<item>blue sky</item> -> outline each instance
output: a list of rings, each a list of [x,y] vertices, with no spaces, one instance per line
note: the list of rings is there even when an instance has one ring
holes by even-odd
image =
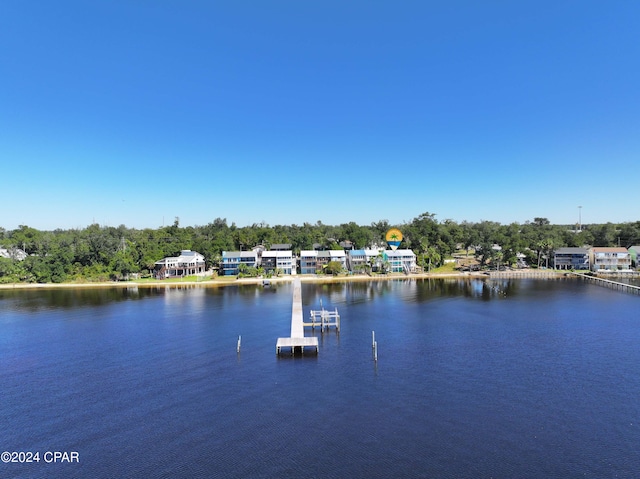
[[[0,226],[11,230],[22,224],[41,229],[82,228],[90,224],[156,228],[180,218],[181,226],[205,225],[219,216],[239,225],[322,223],[335,225],[351,221],[364,225],[384,218],[393,224],[407,223],[424,212],[435,213],[438,220],[520,222],[543,216],[555,224],[576,223],[580,205],[583,223],[637,221],[637,181],[640,147],[640,44],[637,31],[640,3],[629,1],[448,1],[193,1],[154,0],[34,1],[0,3],[0,172],[2,176]]]

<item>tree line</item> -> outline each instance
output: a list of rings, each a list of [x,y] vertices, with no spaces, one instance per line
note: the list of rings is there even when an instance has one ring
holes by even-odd
[[[83,229],[42,231],[23,225],[14,230],[0,229],[0,246],[8,250],[19,247],[29,255],[23,260],[0,257],[0,283],[30,282],[41,283],[57,283],[73,281],[103,281],[124,279],[135,273],[149,276],[157,260],[179,254],[181,250],[189,249],[204,254],[208,268],[217,269],[220,265],[223,251],[249,250],[258,245],[291,244],[294,252],[313,249],[318,244],[325,249],[342,249],[341,242],[350,241],[355,249],[385,245],[385,233],[392,227],[398,227],[404,235],[400,248],[412,249],[422,264],[428,263],[436,267],[457,251],[461,250],[475,257],[481,266],[492,264],[497,261],[503,264],[515,264],[520,253],[529,265],[538,266],[559,247],[603,246],[630,246],[640,244],[640,221],[627,223],[585,225],[579,230],[574,225],[552,225],[547,218],[538,217],[523,224],[515,223],[505,225],[490,221],[472,222],[438,221],[435,214],[425,212],[407,223],[398,225],[383,220],[364,226],[352,222],[331,226],[318,221],[314,224],[270,226],[264,223],[240,227],[220,217],[207,225],[181,227],[177,218],[172,225],[155,229],[133,229],[122,225],[115,227],[93,224]]]

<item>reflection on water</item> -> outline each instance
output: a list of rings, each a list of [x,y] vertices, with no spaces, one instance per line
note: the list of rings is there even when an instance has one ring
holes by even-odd
[[[636,477],[640,466],[638,452],[640,406],[638,297],[574,280],[533,280],[455,278],[314,284],[302,283],[304,313],[317,307],[340,308],[341,332],[308,332],[319,337],[319,355],[285,361],[275,355],[275,340],[290,331],[292,285],[287,282],[271,288],[243,284],[218,288],[198,286],[0,291],[0,440],[3,449],[80,451],[81,465],[0,465],[2,478],[130,477],[259,478],[284,477],[423,477],[466,478],[491,477]],[[374,329],[379,346],[379,361],[373,362],[371,342]],[[239,334],[242,338],[242,352],[235,350]]]
[[[498,278],[494,279],[484,278],[431,278],[429,279],[400,279],[377,281],[361,281],[342,283],[328,283],[319,285],[311,284],[303,284],[303,299],[308,305],[319,304],[322,299],[325,304],[329,303],[334,304],[355,303],[371,301],[390,295],[398,296],[406,300],[420,302],[443,298],[460,296],[485,300],[502,299],[519,295],[522,284],[522,280],[510,278]],[[562,282],[577,282],[572,278],[555,278],[551,279],[538,279],[534,282],[527,282],[528,295],[532,288],[537,291],[552,291]]]
[[[322,301],[323,305],[367,302],[390,295],[399,296],[407,300],[420,302],[438,298],[456,297],[460,296],[485,300],[502,299],[519,295],[523,280],[499,278],[498,279],[470,278],[413,279],[401,279],[343,282],[315,283],[302,283],[304,305],[319,306]],[[99,287],[59,288],[24,290],[0,290],[0,301],[4,302],[5,307],[34,311],[53,308],[74,308],[86,306],[101,306],[112,302],[136,300],[160,296],[164,297],[166,302],[177,301],[194,300],[211,296],[225,298],[256,299],[267,294],[290,294],[291,286],[288,282],[266,288],[259,285],[237,285],[221,287],[209,287],[201,285],[178,285],[133,287]],[[556,278],[552,279],[541,279],[528,283],[527,290],[552,291],[559,282],[577,282],[571,278]]]

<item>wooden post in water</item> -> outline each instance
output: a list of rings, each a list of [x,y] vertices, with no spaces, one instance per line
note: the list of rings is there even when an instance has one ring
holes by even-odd
[[[376,344],[375,337],[375,331],[372,331],[372,349],[376,348],[375,347],[375,342]]]
[[[237,347],[237,353],[239,353],[241,348],[241,334],[238,338]]]
[[[378,358],[378,350],[377,341],[375,341],[374,344],[374,361],[377,362]]]

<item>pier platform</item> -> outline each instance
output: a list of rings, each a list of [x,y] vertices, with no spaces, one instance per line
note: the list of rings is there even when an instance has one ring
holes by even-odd
[[[303,314],[301,292],[301,283],[299,279],[295,279],[293,283],[293,295],[291,319],[291,333],[290,337],[281,337],[277,339],[276,348],[276,354],[281,354],[283,350],[288,350],[292,355],[297,351],[304,354],[305,348],[315,350],[316,355],[318,352],[318,337],[304,337],[304,331]]]

